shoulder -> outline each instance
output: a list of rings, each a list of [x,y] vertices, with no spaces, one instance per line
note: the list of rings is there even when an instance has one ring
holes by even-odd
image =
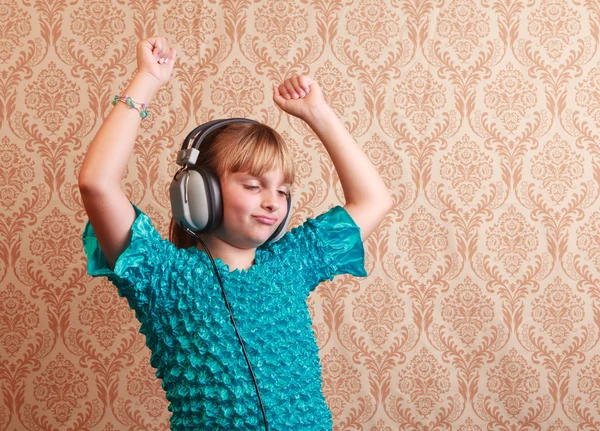
[[[307,248],[311,248],[323,241],[334,241],[343,239],[349,237],[360,240],[360,230],[344,207],[340,206],[335,206],[315,217],[308,218],[301,224],[293,228],[289,231],[277,242],[264,244],[258,249],[257,253],[265,257],[275,257],[289,259],[306,252]]]
[[[189,260],[194,258],[194,249],[180,249],[161,235],[148,215],[132,203],[136,216],[131,228],[129,241],[126,248],[117,259],[113,269],[109,268],[92,226],[89,222],[85,226],[82,238],[85,252],[88,259],[88,273],[93,276],[110,276],[115,275],[123,277],[127,274],[133,281],[134,275],[138,276],[147,275],[151,273],[157,275],[166,273],[167,268],[182,269]]]

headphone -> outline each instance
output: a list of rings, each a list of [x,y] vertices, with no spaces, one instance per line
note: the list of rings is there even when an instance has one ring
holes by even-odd
[[[223,218],[223,209],[221,189],[219,179],[214,171],[206,167],[196,165],[202,143],[212,141],[220,131],[229,125],[242,123],[261,124],[253,120],[242,118],[230,118],[213,120],[196,127],[185,137],[181,149],[178,153],[176,163],[181,167],[174,176],[169,189],[173,216],[178,224],[198,233],[208,233],[213,231],[221,225]],[[291,195],[287,195],[287,212],[284,218],[267,242],[273,242],[279,240],[286,232],[290,218],[292,204]],[[193,142],[190,148],[189,143],[193,138]]]

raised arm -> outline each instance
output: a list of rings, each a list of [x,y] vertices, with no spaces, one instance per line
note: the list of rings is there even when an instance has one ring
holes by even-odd
[[[377,228],[393,204],[388,190],[375,167],[355,141],[329,105],[325,101],[321,91],[317,83],[307,76],[295,76],[288,79],[274,89],[273,99],[278,106],[286,112],[303,120],[311,127],[323,144],[329,154],[340,179],[346,201],[345,208],[360,228],[363,241]]]
[[[120,186],[121,179],[126,168],[134,146],[135,140],[142,117],[138,111],[121,102],[117,102],[101,126],[91,143],[79,172],[78,181],[83,203],[103,253],[110,267],[114,269],[114,264],[129,243],[131,227],[135,218],[135,211]],[[149,103],[161,86],[168,81],[171,74],[175,57],[175,49],[169,49],[166,39],[153,37],[139,42],[137,48],[138,71],[122,96],[128,96],[137,103]]]

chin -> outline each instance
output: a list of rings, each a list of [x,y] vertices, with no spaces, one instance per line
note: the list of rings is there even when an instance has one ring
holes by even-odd
[[[257,248],[265,244],[270,236],[268,237],[259,239],[255,239],[251,241],[253,243],[253,247],[256,248]]]
[[[243,230],[236,232],[232,235],[219,235],[222,240],[240,249],[246,249],[257,248],[266,243],[268,239],[272,236],[276,229],[270,229],[267,231],[263,229],[258,230],[253,230],[249,232]]]
[[[248,241],[254,245],[252,246],[257,248],[265,244],[271,236],[274,233],[272,232],[267,235],[253,238]]]
[[[265,237],[246,237],[240,240],[241,239],[231,241],[230,243],[235,246],[242,249],[246,249],[257,248],[266,243],[270,235]]]

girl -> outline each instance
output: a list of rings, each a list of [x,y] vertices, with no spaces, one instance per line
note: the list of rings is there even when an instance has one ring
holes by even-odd
[[[164,38],[154,37],[141,41],[137,47],[138,72],[125,92],[130,99],[119,98],[90,145],[79,175],[79,186],[89,221],[82,236],[90,276],[108,276],[135,311],[152,354],[150,360],[170,402],[171,430],[251,430],[267,428],[273,430],[332,430],[331,416],[322,394],[318,353],[306,302],[308,294],[321,282],[343,272],[365,277],[363,241],[376,228],[392,205],[389,194],[377,171],[324,100],[318,84],[306,76],[293,76],[273,88],[273,100],[282,110],[307,122],[325,146],[339,175],[347,203],[307,221],[275,242],[267,241],[287,213],[290,188],[293,181],[293,163],[281,137],[266,125],[228,125],[202,152],[198,162],[216,171],[222,192],[223,220],[217,230],[200,236],[214,257],[215,273],[207,254],[199,249],[194,241],[186,243],[181,230],[172,225],[171,237],[179,246],[161,238],[146,215],[129,202],[120,185],[146,105],[171,75],[176,54]],[[221,279],[254,372],[250,374],[219,286]]]

